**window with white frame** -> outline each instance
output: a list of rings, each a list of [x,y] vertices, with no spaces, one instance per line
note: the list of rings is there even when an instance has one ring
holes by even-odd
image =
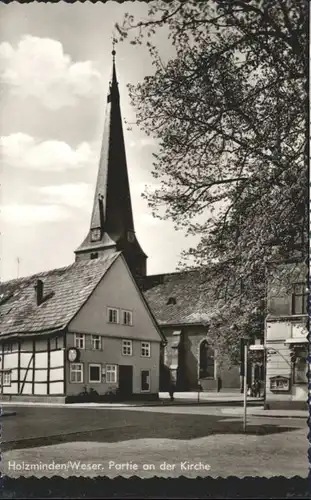
[[[122,310],[122,324],[125,325],[132,326],[133,322],[133,316],[132,311],[124,310]]]
[[[92,335],[92,339],[91,337],[92,343],[92,349],[95,350],[100,350],[102,346],[101,338],[100,335]]]
[[[106,367],[106,383],[116,383],[117,381],[117,365],[109,364],[107,364]]]
[[[150,370],[142,370],[141,373],[141,392],[149,392],[150,390]]]
[[[92,383],[97,383],[101,382],[101,365],[99,364],[89,364],[89,382]]]
[[[132,356],[132,341],[130,340],[123,339],[122,342],[122,354],[126,356]]]
[[[82,383],[83,381],[83,363],[71,363],[70,366],[70,382],[73,383]]]
[[[119,323],[119,310],[115,308],[108,308],[108,322],[111,323],[115,323],[115,324]]]
[[[11,371],[9,370],[7,370],[0,373],[1,377],[0,376],[1,385],[4,386],[11,386]]]
[[[79,349],[85,349],[85,335],[83,334],[75,334],[75,347]]]
[[[12,343],[6,343],[8,344],[4,344],[3,349],[4,353],[11,353],[12,351]]]
[[[150,357],[150,342],[141,342],[141,356],[144,357]]]

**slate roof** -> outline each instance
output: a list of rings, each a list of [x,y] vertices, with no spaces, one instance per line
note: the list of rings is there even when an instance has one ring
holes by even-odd
[[[89,260],[84,260],[76,262],[69,266],[40,273],[30,276],[12,280],[0,284],[0,336],[51,331],[64,328],[80,309],[97,285],[121,252],[117,252],[99,259]],[[34,287],[38,279],[43,281],[45,301],[38,306],[36,302]]]
[[[146,277],[143,285],[144,295],[156,319],[160,326],[177,325],[204,324],[208,323],[212,311],[208,297],[206,280],[202,278],[200,270],[158,275]],[[174,300],[169,301],[169,299],[176,299],[176,304],[174,303],[168,304],[168,302],[175,302]]]

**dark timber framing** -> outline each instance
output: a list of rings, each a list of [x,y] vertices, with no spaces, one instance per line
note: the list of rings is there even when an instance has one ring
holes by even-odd
[[[33,360],[34,355],[32,352],[32,355],[29,360],[28,365],[26,369],[26,371],[22,385],[21,389],[21,393],[22,395],[23,391],[26,381],[30,366]],[[34,370],[33,371],[34,373]],[[34,375],[33,376],[34,378]]]
[[[4,343],[2,343],[2,348],[1,353],[2,351],[1,367],[2,371],[1,376],[1,394],[3,394],[3,378],[4,362]]]
[[[64,395],[66,395],[67,387],[67,371],[68,367],[67,358],[67,335],[67,329],[66,329],[62,336],[63,340],[63,362],[64,366],[63,375],[64,380],[63,383],[63,391]]]
[[[50,393],[50,338],[48,338],[47,341],[47,377],[47,395],[51,394]]]
[[[35,358],[36,346],[36,342],[34,339],[32,343],[33,347],[33,366],[32,375],[33,373],[32,382],[32,393],[34,396],[35,392]]]
[[[17,380],[18,389],[17,390],[18,394],[20,394],[21,377],[20,375],[21,355],[21,349],[20,351],[21,343],[19,339],[18,344],[18,354],[17,371],[18,382]]]
[[[66,360],[65,353],[65,349],[61,348],[57,349],[55,348],[51,349],[52,338],[53,339],[57,338],[54,335],[53,337],[33,339],[31,343],[32,349],[23,350],[23,339],[14,339],[17,347],[8,355],[17,354],[17,366],[13,366],[7,369],[10,370],[16,370],[17,374],[16,379],[11,379],[11,384],[17,384],[17,392],[3,392],[3,386],[1,383],[0,394],[4,396],[10,396],[23,395],[28,396],[33,395],[42,397],[51,395],[51,385],[55,383],[63,383],[63,391],[56,394],[53,393],[52,396],[56,396],[65,395]],[[56,366],[51,366],[51,352],[60,352],[64,350],[64,365],[60,364]],[[35,358],[37,353],[38,354],[43,352],[47,352],[47,366],[45,367],[36,366]],[[58,370],[63,369],[63,378],[59,378],[51,380],[51,370]],[[47,389],[46,395],[42,394],[35,394],[35,386],[44,384]],[[2,357],[1,361],[2,373],[4,370],[4,353],[6,342],[2,342],[0,348],[0,353],[2,353]],[[26,367],[21,365],[22,355],[27,353],[31,355]],[[41,372],[47,372],[47,376],[46,380],[36,380],[36,372]],[[31,383],[31,390],[29,394],[23,394],[24,388],[26,383]],[[63,344],[61,345],[65,346],[65,335],[57,335],[58,339],[62,338]],[[43,348],[37,343],[41,341],[46,342],[46,348]],[[29,381],[27,379],[30,369],[32,372],[32,376]],[[25,374],[22,378],[21,369],[25,370]]]

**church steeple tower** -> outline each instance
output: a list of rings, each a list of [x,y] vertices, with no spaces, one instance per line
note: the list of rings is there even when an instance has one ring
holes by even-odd
[[[89,231],[85,239],[75,252],[76,260],[97,258],[115,251],[122,251],[125,258],[134,276],[139,277],[146,275],[146,263],[147,257],[141,248],[136,238],[135,233],[131,202],[123,131],[120,104],[120,99],[115,64],[115,50],[112,51],[113,59],[112,77],[107,100],[106,115],[99,167],[90,226]]]

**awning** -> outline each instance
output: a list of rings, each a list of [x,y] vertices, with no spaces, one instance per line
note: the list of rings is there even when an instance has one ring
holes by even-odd
[[[300,338],[292,338],[286,339],[284,343],[287,344],[305,344],[309,343],[308,339],[306,337],[302,337]]]

